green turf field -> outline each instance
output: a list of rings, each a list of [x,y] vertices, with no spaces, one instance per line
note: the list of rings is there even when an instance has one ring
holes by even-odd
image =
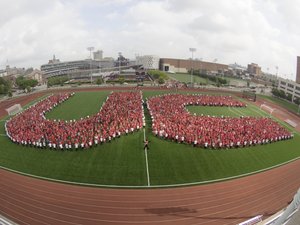
[[[187,83],[191,82],[191,74],[181,73],[172,74],[168,73],[167,75],[172,79],[178,80],[178,81]],[[229,82],[230,85],[239,86],[245,86],[247,85],[247,81],[241,79],[229,77],[222,77],[225,79]],[[217,83],[210,80],[197,76],[193,75],[193,80],[195,83],[210,84],[212,85]]]
[[[189,74],[178,73],[176,74],[169,74],[168,72],[168,76],[173,79],[178,80],[178,81],[187,83],[191,82],[191,75]],[[198,76],[193,75],[193,82],[196,83],[213,84],[215,84],[215,82],[213,82],[207,79],[202,78]]]
[[[0,136],[0,165],[19,171],[45,177],[69,181],[109,185],[147,186],[147,175],[146,156],[143,150],[143,132],[139,131],[88,150],[68,151],[57,151],[46,149],[39,149],[21,146],[11,143],[6,136]],[[179,144],[154,137],[151,133],[151,122],[147,110],[145,110],[146,120],[146,135],[150,142],[150,148],[147,155],[150,185],[178,184],[211,180],[248,173],[279,164],[300,156],[297,146],[300,142],[300,136],[296,133],[294,139],[256,147],[225,150],[213,150],[197,148],[183,144]],[[71,119],[78,118],[93,114],[98,111],[109,92],[80,92],[46,115],[49,119]],[[205,107],[189,106],[188,110],[192,113],[220,116],[240,116],[244,115],[259,116],[269,116],[251,103],[247,108]],[[166,93],[165,91],[157,92],[147,91],[143,93],[144,98],[159,94]],[[4,123],[3,120],[0,124],[0,134],[4,134]]]

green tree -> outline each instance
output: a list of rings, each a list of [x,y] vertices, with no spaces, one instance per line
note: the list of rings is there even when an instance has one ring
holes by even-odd
[[[295,104],[300,105],[300,98],[296,97],[295,96],[294,102]]]
[[[288,101],[292,101],[292,94],[288,93],[287,92],[286,98]]]
[[[96,83],[97,85],[101,85],[103,82],[103,78],[101,77],[102,78],[97,78]]]
[[[154,78],[152,79],[159,80],[157,79],[161,78],[165,80],[168,80],[169,78],[167,74],[165,72],[157,70],[150,70],[149,69],[148,74]]]
[[[31,92],[32,88],[29,86],[28,85],[25,89],[27,93]]]
[[[52,77],[48,78],[47,82],[47,86],[50,87],[56,85],[61,85],[65,83],[65,82],[69,80],[70,79],[66,76],[58,76],[56,77]]]
[[[122,84],[126,81],[125,80],[124,76],[119,76],[118,81],[121,85]]]
[[[165,82],[165,80],[161,77],[159,77],[158,82],[160,84],[164,84]]]
[[[28,88],[26,87],[31,87],[31,88],[36,86],[38,83],[38,81],[34,79],[27,79],[22,76],[20,76],[16,79],[16,83],[19,88],[24,90]]]
[[[0,78],[0,94],[7,94],[10,90],[11,92],[11,83],[10,81],[5,79],[1,77]]]

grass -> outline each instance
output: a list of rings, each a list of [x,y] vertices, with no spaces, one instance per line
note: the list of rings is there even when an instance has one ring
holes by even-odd
[[[0,165],[16,170],[36,175],[57,179],[80,182],[111,185],[120,185],[147,186],[147,181],[145,159],[143,148],[143,132],[139,131],[127,136],[123,136],[109,143],[98,146],[88,150],[68,151],[55,151],[47,149],[40,149],[25,147],[11,143],[5,136],[0,136]],[[147,110],[145,110],[147,124],[146,129],[146,135],[150,142],[149,146],[148,157],[150,180],[151,185],[175,184],[204,181],[228,177],[242,174],[262,169],[279,164],[300,156],[297,146],[300,142],[300,137],[297,132],[294,139],[265,145],[240,149],[220,150],[212,150],[197,148],[160,139],[152,135],[150,118]],[[96,113],[107,96],[108,92],[86,92],[77,94],[73,97],[47,114],[48,118],[70,119],[83,117]],[[268,115],[252,104],[246,108],[206,107],[197,107],[191,106],[187,108],[191,113],[215,115],[219,116],[223,115],[234,116],[248,115],[257,116],[266,116]],[[144,98],[165,93],[167,91],[156,92],[148,91],[143,93]],[[4,122],[0,122],[0,134],[4,133]]]
[[[230,85],[239,86],[245,86],[247,85],[247,81],[242,79],[230,77],[223,77],[227,80],[227,82],[228,80]]]
[[[187,83],[191,82],[191,75],[189,74],[179,73],[175,73],[177,74],[168,74],[169,77],[173,79],[178,80],[178,81]],[[215,82],[213,82],[207,79],[197,76],[193,75],[193,82],[198,83],[211,84],[215,84]]]
[[[168,72],[168,76],[173,79],[177,80],[181,82],[189,83],[191,80],[191,75],[189,74],[183,73],[169,74]],[[221,77],[228,81],[230,85],[239,86],[245,86],[247,85],[247,81],[241,79],[229,77]],[[196,83],[209,84],[213,85],[216,84],[216,83],[210,80],[197,76],[193,75],[193,81]]]
[[[295,104],[279,98],[276,98],[272,96],[258,95],[259,98],[262,98],[270,101],[283,107],[284,108],[289,109],[287,110],[291,111],[295,113],[298,113],[298,110],[299,106]]]

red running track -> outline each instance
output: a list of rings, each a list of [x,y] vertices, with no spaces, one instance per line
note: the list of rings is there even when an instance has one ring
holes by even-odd
[[[154,189],[141,190],[92,188],[46,181],[16,174],[5,170],[0,170],[0,214],[20,224],[175,224],[203,224],[220,225],[235,224],[262,213],[266,218],[287,206],[300,185],[300,159],[286,165],[261,173],[246,177],[218,183],[178,188]]]

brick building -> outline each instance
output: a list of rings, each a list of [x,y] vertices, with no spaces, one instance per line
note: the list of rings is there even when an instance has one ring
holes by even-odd
[[[261,69],[262,68],[257,65],[259,64],[252,63],[250,65],[249,63],[247,69],[248,73],[250,73],[252,75],[256,76],[260,76],[262,74]]]
[[[165,71],[170,71],[178,73],[186,73],[193,68],[196,70],[204,71],[213,73],[217,73],[217,72],[221,73],[225,71],[228,71],[228,65],[210,62],[206,62],[198,60],[194,60],[188,59],[189,60],[183,59],[182,59],[160,58],[160,70]]]

